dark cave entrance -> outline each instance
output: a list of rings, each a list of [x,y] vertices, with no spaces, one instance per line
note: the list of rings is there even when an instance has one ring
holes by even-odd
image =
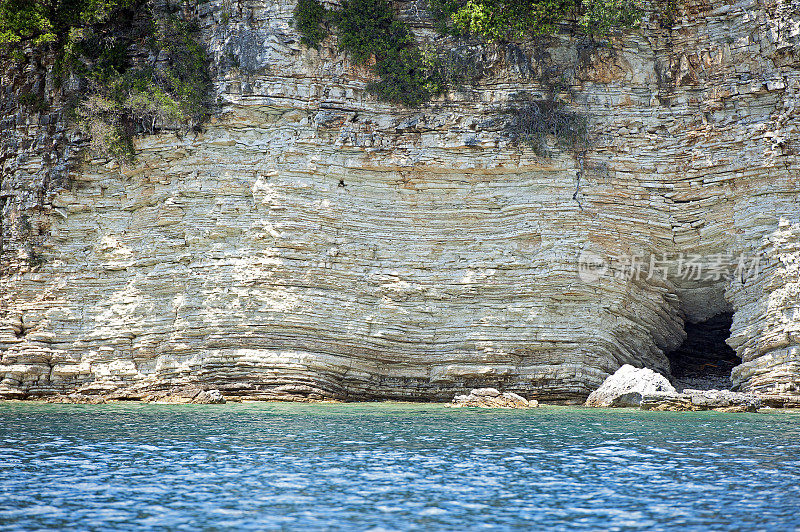
[[[731,385],[730,375],[733,368],[742,362],[735,352],[725,341],[729,337],[733,313],[725,312],[716,315],[702,322],[685,324],[686,339],[677,349],[667,354],[670,364],[673,383],[680,392],[683,388],[703,389],[730,389]]]

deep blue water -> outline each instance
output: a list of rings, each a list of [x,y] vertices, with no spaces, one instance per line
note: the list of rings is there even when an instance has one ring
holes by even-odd
[[[776,412],[757,414],[669,413],[548,407],[527,411],[454,410],[435,405],[349,404],[107,405],[0,404],[0,530],[68,529],[119,530],[169,529],[176,530],[463,530],[467,529],[530,530],[542,527],[576,530],[693,529],[702,530],[800,530],[800,413]]]

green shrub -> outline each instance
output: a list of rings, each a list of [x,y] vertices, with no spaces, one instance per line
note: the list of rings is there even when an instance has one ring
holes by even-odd
[[[374,69],[381,78],[379,82],[370,84],[369,89],[383,100],[412,107],[425,102],[433,95],[443,92],[443,86],[439,81],[438,72],[435,65],[429,63],[418,48],[407,48],[395,51],[391,51],[385,55],[383,60],[376,63]]]
[[[674,25],[678,16],[678,11],[677,0],[658,0],[657,4],[659,8],[658,11],[658,17],[662,27],[668,28]]]
[[[210,115],[211,80],[206,53],[198,41],[199,27],[166,12],[142,21],[131,20],[131,30],[114,38],[95,32],[84,32],[77,44],[79,54],[77,71],[82,68],[90,89],[90,96],[80,104],[78,112],[80,128],[90,136],[93,151],[100,153],[109,152],[118,157],[132,158],[133,154],[132,137],[137,134],[153,133],[164,127],[174,129],[199,127]],[[166,62],[153,63],[132,63],[128,51],[132,40],[144,42],[152,57],[167,57]],[[95,55],[87,50],[99,50]]]
[[[631,28],[639,25],[643,12],[640,0],[582,0],[584,12],[579,21],[582,28],[588,33],[594,35],[605,35],[618,28]]]
[[[104,23],[108,22],[119,10],[132,7],[136,0],[0,0],[0,43],[10,43],[28,41],[37,44],[56,41],[65,36],[71,27]]]
[[[470,0],[450,15],[455,26],[465,33],[477,35],[492,41],[523,39],[528,36],[548,35],[555,31],[556,24],[575,8],[575,0]]]
[[[25,106],[38,113],[46,112],[48,108],[47,102],[45,100],[41,95],[30,92],[26,92],[19,95],[18,100],[21,105]]]
[[[642,14],[641,0],[427,0],[437,28],[441,33],[470,34],[492,41],[511,41],[524,39],[529,37],[553,34],[557,29],[558,23],[571,16],[578,17],[579,26],[587,33],[595,35],[605,35],[612,31],[634,27],[639,24]]]
[[[206,120],[210,113],[211,80],[206,52],[199,42],[199,26],[174,15],[181,7],[173,2],[159,3],[160,9],[154,12],[150,10],[151,3],[144,0],[0,0],[0,34],[15,37],[5,40],[6,46],[16,47],[25,42],[36,44],[51,42],[57,54],[54,76],[55,87],[62,86],[61,80],[73,76],[79,77],[86,88],[74,105],[74,114],[78,127],[88,136],[93,152],[129,159],[133,157],[133,137],[137,134],[154,132],[161,128],[196,128]],[[41,24],[30,17],[23,19],[10,16],[11,9],[24,4],[34,11],[48,14],[47,24]],[[141,50],[143,45],[153,59],[166,57],[166,61],[134,60],[131,52],[134,45]]]
[[[464,33],[453,25],[452,15],[459,10],[462,4],[459,0],[428,0],[428,7],[433,19],[434,27],[439,34],[444,35],[461,35]]]
[[[320,42],[330,34],[326,26],[330,20],[327,10],[316,0],[299,0],[294,11],[294,18],[298,28],[302,35],[301,41],[308,46],[314,47],[318,47]]]
[[[334,26],[338,38],[339,48],[349,54],[357,64],[368,64],[374,60],[373,69],[381,81],[369,84],[369,90],[384,100],[409,106],[419,105],[433,96],[442,92],[443,86],[440,80],[440,73],[433,56],[423,54],[416,45],[412,34],[404,23],[396,19],[394,13],[386,0],[344,0],[338,10],[328,11],[315,0],[301,0],[295,12],[295,20],[306,44],[316,46],[327,34],[327,24]]]
[[[48,6],[43,2],[26,0],[1,0],[0,5],[0,43],[14,43],[26,40],[30,40],[35,44],[54,41],[56,37],[52,21],[49,16]]]
[[[343,0],[340,9],[332,13],[332,19],[336,27],[340,48],[351,54],[355,61],[364,64],[374,55],[378,59],[382,59],[388,55],[397,54],[399,51],[413,46],[414,42],[410,32],[404,23],[396,19],[388,3],[384,0]]]

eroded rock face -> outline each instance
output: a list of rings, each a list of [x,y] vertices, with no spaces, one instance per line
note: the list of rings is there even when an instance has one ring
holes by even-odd
[[[643,394],[640,403],[640,408],[644,410],[671,411],[696,411],[713,410],[723,412],[757,412],[762,405],[762,401],[760,397],[754,394],[741,393],[722,390],[694,390],[686,389],[682,393],[672,392],[656,392]]]
[[[594,407],[632,407],[641,405],[643,395],[655,393],[676,393],[675,389],[664,376],[647,368],[637,368],[626,364],[605,380],[601,386],[590,394],[586,401],[585,406]]]
[[[193,386],[186,386],[162,391],[141,398],[146,402],[173,404],[225,404],[226,400],[220,391],[215,389],[206,390]]]
[[[57,114],[35,117],[16,108],[12,89],[3,92],[0,191],[0,396],[19,398],[68,393],[135,398],[183,384],[218,389],[227,397],[448,400],[475,387],[493,387],[541,399],[580,402],[625,363],[669,374],[667,353],[682,343],[684,319],[702,321],[721,312],[733,312],[731,344],[743,362],[731,375],[737,390],[800,395],[800,180],[798,117],[800,106],[800,49],[797,4],[773,0],[721,6],[702,2],[681,3],[676,25],[669,31],[653,21],[607,48],[564,34],[545,44],[474,46],[483,73],[478,81],[412,111],[378,102],[364,90],[371,75],[326,44],[318,51],[301,46],[291,20],[294,2],[259,0],[231,12],[218,0],[201,3],[199,14],[215,64],[220,113],[200,134],[148,136],[137,140],[138,163],[124,170],[103,158],[72,165],[67,180],[61,172],[78,153]],[[558,151],[546,159],[511,141],[506,110],[548,95],[547,73],[555,67],[573,95],[567,108],[588,116],[592,140],[586,152]],[[761,260],[754,272],[628,275],[623,261],[636,256],[641,262],[694,255]],[[423,13],[411,22],[420,41],[434,42],[423,12],[400,2],[402,13]],[[2,87],[17,87],[30,72],[4,72]],[[578,274],[587,257],[600,268]],[[440,38],[436,48],[462,46]]]
[[[456,407],[502,408],[533,408],[538,407],[538,401],[534,400],[530,401],[515,393],[511,392],[501,392],[493,388],[482,388],[480,389],[473,389],[468,395],[457,395],[453,400],[451,406]]]

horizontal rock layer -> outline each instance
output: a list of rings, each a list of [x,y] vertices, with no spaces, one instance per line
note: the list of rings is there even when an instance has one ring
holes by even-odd
[[[669,411],[702,411],[711,410],[725,412],[757,412],[762,405],[762,401],[757,394],[751,394],[735,392],[714,390],[686,390],[682,393],[670,392],[655,392],[643,395],[639,407],[644,410]]]
[[[3,92],[0,277],[0,397],[77,393],[140,397],[177,386],[196,385],[250,398],[447,399],[473,388],[490,386],[544,400],[581,401],[624,363],[669,374],[668,352],[682,342],[684,320],[701,321],[721,312],[734,312],[730,343],[743,362],[732,373],[733,386],[744,391],[800,395],[800,247],[798,96],[800,92],[799,10],[791,2],[681,3],[675,26],[665,30],[650,14],[643,28],[602,45],[565,33],[549,41],[512,45],[467,45],[435,36],[420,4],[397,4],[421,41],[476,57],[482,78],[414,110],[381,103],[364,90],[372,75],[336,52],[332,37],[317,51],[301,45],[290,20],[294,2],[250,0],[231,10],[227,2],[213,0],[199,5],[205,39],[214,57],[220,111],[201,134],[147,136],[137,140],[137,164],[124,168],[101,158],[76,164],[78,148],[58,114],[36,116],[18,109],[13,90]],[[524,144],[514,144],[508,125],[514,108],[548,97],[548,72],[567,82],[568,109],[589,118],[589,149],[573,153],[553,147],[551,157],[540,157]],[[631,256],[646,264],[696,255],[709,261],[697,276],[657,270],[628,276],[623,266]],[[30,82],[31,69],[6,69],[2,85],[10,89]],[[729,265],[729,277],[709,268],[715,261]],[[587,257],[601,267],[586,274]]]

